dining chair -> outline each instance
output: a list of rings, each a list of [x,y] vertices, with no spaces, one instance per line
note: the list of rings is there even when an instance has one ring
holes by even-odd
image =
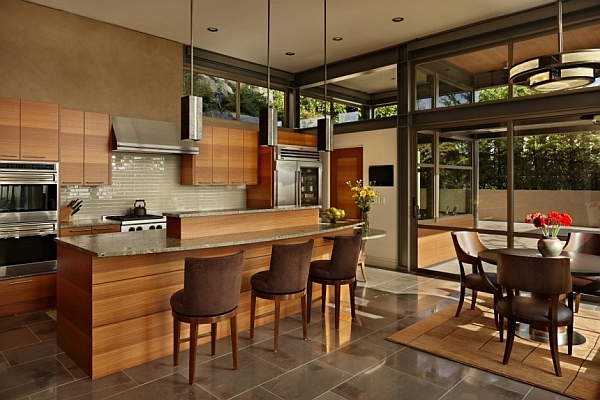
[[[275,301],[274,314],[274,351],[278,353],[279,335],[280,305],[282,301],[300,298],[303,333],[303,339],[307,340],[307,301],[306,290],[314,240],[310,240],[304,243],[296,244],[273,244],[272,249],[269,270],[256,273],[251,277],[251,299],[250,322],[250,339],[254,338],[254,320],[274,313],[272,312],[256,316],[256,297]]]
[[[600,256],[600,234],[596,234],[591,232],[569,232],[567,242],[563,250],[565,252],[573,252],[582,253]],[[593,296],[600,296],[600,278],[593,276],[585,276],[581,277],[572,277],[573,290],[575,298],[574,312],[578,313],[582,294]]]
[[[496,303],[500,295],[501,288],[497,281],[497,274],[492,272],[486,272],[483,267],[482,261],[478,258],[478,253],[488,249],[481,241],[477,232],[467,231],[457,231],[451,233],[452,238],[456,254],[460,269],[460,296],[455,317],[459,316],[463,305],[467,287],[471,292],[471,311],[475,308],[478,291],[492,294],[494,297],[494,319],[497,327],[499,326],[498,321],[498,316],[496,308]],[[464,264],[471,264],[471,271],[467,273]]]
[[[245,250],[234,254],[220,257],[204,258],[198,258],[186,257],[184,263],[184,288],[171,295],[170,302],[174,325],[174,334],[173,338],[174,348],[173,358],[175,367],[179,364],[179,358],[180,342],[190,340],[189,359],[189,385],[193,384],[195,375],[196,355],[199,324],[211,324],[211,355],[215,356],[217,331],[217,323],[226,320],[230,320],[230,331],[233,361],[233,369],[238,370],[237,310],[240,294]],[[181,339],[181,322],[190,323],[189,339]]]
[[[357,232],[353,235],[340,235],[335,237],[330,259],[320,260],[316,260],[311,263],[308,277],[308,302],[310,310],[312,303],[312,287],[313,283],[321,284],[321,310],[324,315],[327,298],[327,285],[333,285],[335,288],[335,329],[339,329],[341,293],[341,285],[349,284],[349,292],[351,311],[351,317],[355,319],[355,301],[354,297],[356,282],[356,269],[362,242],[362,232]],[[308,314],[308,322],[310,322],[310,311]]]
[[[568,355],[572,355],[573,335],[573,305],[572,284],[570,268],[570,259],[566,257],[527,257],[500,252],[498,256],[498,282],[506,290],[507,296],[498,300],[497,307],[500,317],[500,341],[503,341],[503,318],[507,318],[507,335],[503,360],[503,364],[508,364],[513,346],[517,322],[529,324],[530,328],[548,331],[549,344],[556,376],[562,376],[559,359],[558,344],[558,327],[567,326]],[[568,305],[563,304],[558,298],[567,293]],[[523,292],[529,292],[530,296],[525,296]]]

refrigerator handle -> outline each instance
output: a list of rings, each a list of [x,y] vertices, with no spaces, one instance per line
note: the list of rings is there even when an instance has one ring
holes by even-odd
[[[273,200],[274,206],[278,206],[278,181],[279,183],[278,171],[276,168],[274,171],[274,202]]]
[[[296,204],[297,206],[301,206],[301,171],[296,171]]]

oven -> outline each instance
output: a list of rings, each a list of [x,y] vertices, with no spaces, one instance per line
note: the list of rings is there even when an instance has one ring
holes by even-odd
[[[56,269],[56,245],[54,241],[57,235],[58,223],[58,164],[52,163],[12,162],[0,162],[0,277],[31,274],[51,271]]]
[[[121,226],[121,232],[130,232],[148,230],[157,230],[166,229],[167,223],[167,218],[159,215],[151,215],[147,215],[139,216],[133,215],[105,216],[104,219],[119,221]]]

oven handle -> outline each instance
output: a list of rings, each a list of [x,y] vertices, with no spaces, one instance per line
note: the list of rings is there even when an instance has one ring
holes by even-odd
[[[51,223],[44,223],[42,224],[36,223],[34,224],[12,224],[0,226],[0,238],[17,238],[21,236],[31,236],[53,234],[57,233],[55,224]]]

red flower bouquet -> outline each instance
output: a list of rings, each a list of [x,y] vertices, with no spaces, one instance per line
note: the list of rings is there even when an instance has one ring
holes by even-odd
[[[568,213],[559,213],[555,211],[551,211],[547,216],[538,212],[526,215],[525,222],[532,222],[536,228],[540,228],[544,237],[557,237],[559,231],[562,226],[570,226],[573,221],[571,217]]]

